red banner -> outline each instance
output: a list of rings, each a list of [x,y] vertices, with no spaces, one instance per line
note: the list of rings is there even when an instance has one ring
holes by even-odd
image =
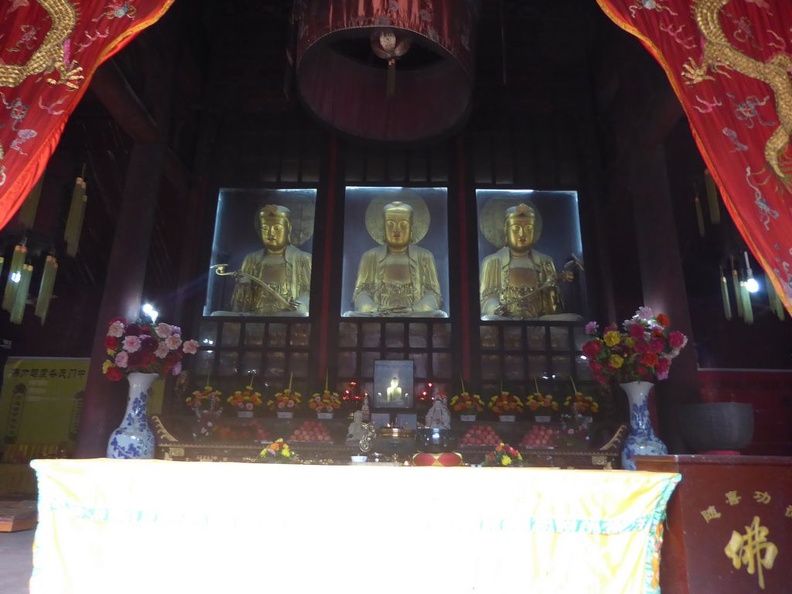
[[[97,67],[124,47],[141,31],[158,20],[175,0],[107,0],[100,2],[72,2],[68,0],[3,0],[0,6],[0,162],[0,228],[4,227],[19,208],[42,174],[50,157],[55,149],[67,120],[85,92]]]
[[[786,0],[597,0],[600,6],[616,24],[638,38],[663,67],[684,109],[700,151],[718,186],[725,204],[748,246],[763,268],[788,312],[792,315],[792,156],[789,145],[792,128],[792,86],[789,73],[792,65],[792,5]]]

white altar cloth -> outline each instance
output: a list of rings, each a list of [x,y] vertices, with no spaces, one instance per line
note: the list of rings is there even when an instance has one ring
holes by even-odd
[[[659,545],[656,536],[668,499],[680,477],[674,473],[516,468],[400,467],[376,464],[339,466],[182,462],[96,459],[92,460],[34,460],[39,486],[39,523],[35,537],[31,594],[156,593],[307,593],[334,592],[463,594],[655,592]]]

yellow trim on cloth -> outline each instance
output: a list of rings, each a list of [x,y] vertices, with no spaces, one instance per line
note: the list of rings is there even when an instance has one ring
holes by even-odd
[[[321,592],[339,589],[384,593],[549,593],[656,592],[657,543],[655,537],[669,497],[681,475],[671,473],[515,468],[401,467],[378,464],[340,466],[113,460],[41,460],[32,461],[39,483],[39,524],[35,538],[31,594],[90,592],[139,593],[142,589],[161,592]]]

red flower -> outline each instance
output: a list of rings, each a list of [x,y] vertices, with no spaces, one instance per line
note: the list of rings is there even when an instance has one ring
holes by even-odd
[[[111,336],[106,336],[104,341],[105,347],[108,352],[115,352],[119,347],[119,339]]]
[[[669,336],[669,344],[674,348],[682,348],[686,343],[687,339],[684,334],[678,331],[672,331]]]
[[[628,332],[630,336],[636,339],[640,339],[643,338],[645,332],[644,327],[639,324],[631,324],[628,328]]]
[[[659,325],[666,329],[670,323],[670,318],[666,315],[662,313],[660,313],[655,316],[655,319]]]
[[[648,352],[642,355],[640,360],[640,364],[650,368],[651,368],[658,364],[659,358],[656,352]]]
[[[120,368],[116,366],[112,366],[107,370],[106,374],[109,380],[114,381],[120,381],[124,376],[124,374]]]
[[[583,354],[589,359],[595,359],[602,349],[602,347],[599,340],[591,340],[582,345],[582,350]]]

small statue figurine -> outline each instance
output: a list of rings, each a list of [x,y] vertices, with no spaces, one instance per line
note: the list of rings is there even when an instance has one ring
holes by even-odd
[[[353,413],[353,419],[348,428],[346,439],[349,442],[359,442],[366,432],[364,430],[363,415],[362,411],[358,410]]]
[[[446,404],[445,398],[441,396],[435,399],[425,418],[425,425],[431,428],[450,429],[451,425],[451,417]]]

